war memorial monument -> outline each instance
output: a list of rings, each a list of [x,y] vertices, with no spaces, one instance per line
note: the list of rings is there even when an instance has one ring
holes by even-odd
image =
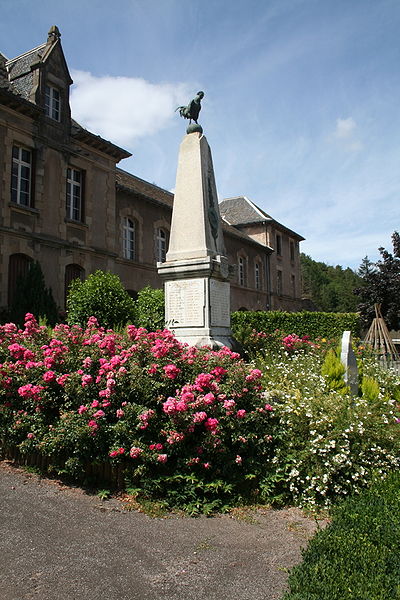
[[[234,343],[231,337],[230,322],[230,286],[229,279],[232,270],[228,265],[225,249],[212,160],[211,151],[201,126],[197,122],[204,93],[199,91],[195,98],[186,106],[178,107],[181,116],[189,120],[187,131],[180,145],[169,247],[166,256],[166,261],[157,265],[159,275],[165,281],[165,313],[166,325],[180,341],[195,346],[209,346],[215,349],[225,346],[232,347]]]

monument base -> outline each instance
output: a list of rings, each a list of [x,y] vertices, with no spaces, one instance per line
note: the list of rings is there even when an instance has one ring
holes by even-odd
[[[221,256],[158,263],[158,273],[165,282],[165,315],[166,327],[171,330],[179,341],[198,347],[207,346],[214,349],[218,349],[224,346],[231,348],[236,348],[236,342],[231,338],[230,323],[230,286],[226,276],[228,269],[227,259]]]

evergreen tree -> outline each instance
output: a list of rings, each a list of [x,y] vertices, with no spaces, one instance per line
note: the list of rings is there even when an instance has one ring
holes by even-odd
[[[365,327],[369,327],[375,315],[374,304],[381,304],[381,309],[382,315],[389,329],[397,330],[400,329],[400,237],[399,233],[395,231],[392,235],[393,253],[388,252],[384,247],[378,248],[382,258],[374,264],[369,261],[366,257],[360,266],[359,272],[362,276],[362,286],[356,290],[359,300],[358,310],[359,310]]]
[[[333,267],[322,262],[315,261],[310,257],[301,253],[301,264],[303,288],[303,296],[310,298],[313,302],[318,310],[328,312],[355,312],[358,299],[354,292],[354,288],[360,286],[361,279],[358,274],[349,268],[344,269],[340,266]]]
[[[56,324],[58,317],[58,309],[53,297],[51,289],[46,287],[43,273],[39,261],[32,261],[29,266],[27,273],[18,279],[16,290],[12,304],[10,307],[10,320],[21,326],[24,322],[25,313],[32,313],[37,319],[41,318],[45,318],[48,324],[52,326]]]

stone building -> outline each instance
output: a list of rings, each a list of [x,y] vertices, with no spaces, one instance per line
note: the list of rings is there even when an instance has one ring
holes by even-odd
[[[157,274],[156,263],[165,261],[174,195],[116,167],[121,160],[130,156],[129,152],[83,128],[70,117],[69,90],[72,82],[61,45],[59,29],[52,27],[49,32],[47,42],[13,59],[8,59],[0,54],[0,308],[5,308],[12,303],[19,277],[27,271],[30,261],[38,260],[59,307],[64,308],[67,288],[71,280],[77,277],[83,278],[98,269],[107,270],[118,274],[126,288],[133,296],[146,285],[161,287],[161,282]],[[238,266],[231,287],[231,308],[255,310],[277,309],[296,310],[301,307],[300,292],[299,244],[303,238],[278,223],[245,198],[224,200],[221,205],[225,241],[229,262]]]

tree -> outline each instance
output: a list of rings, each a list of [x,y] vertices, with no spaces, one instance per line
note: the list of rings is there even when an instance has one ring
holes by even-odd
[[[359,300],[358,309],[361,315],[364,326],[369,327],[375,315],[374,304],[381,304],[381,309],[382,315],[389,329],[397,330],[400,329],[400,236],[396,230],[392,235],[393,254],[382,247],[379,250],[382,259],[373,264],[366,257],[360,266],[359,273],[362,277],[362,286],[356,290]]]
[[[147,286],[140,291],[139,291],[137,300],[135,302],[135,325],[146,328],[150,331],[164,328],[164,291],[161,289],[154,289],[149,286]]]
[[[301,254],[301,264],[303,288],[303,295],[311,299],[319,311],[332,312],[355,312],[357,304],[357,298],[354,292],[354,288],[360,286],[361,280],[358,274],[349,268],[344,269],[340,266],[333,267],[322,262],[316,262],[305,254]]]
[[[10,319],[21,326],[24,322],[25,313],[32,313],[37,319],[42,318],[46,319],[47,323],[52,326],[56,324],[58,317],[58,309],[53,297],[51,289],[46,287],[43,273],[39,261],[32,261],[29,266],[27,273],[18,279],[16,290],[12,304],[10,307]]]
[[[109,272],[105,272],[98,270],[83,281],[77,279],[73,280],[70,285],[67,298],[67,320],[69,324],[79,324],[84,326],[89,318],[92,316],[96,317],[100,325],[106,328],[111,328],[125,324],[134,319],[134,302],[123,286],[118,276]]]

